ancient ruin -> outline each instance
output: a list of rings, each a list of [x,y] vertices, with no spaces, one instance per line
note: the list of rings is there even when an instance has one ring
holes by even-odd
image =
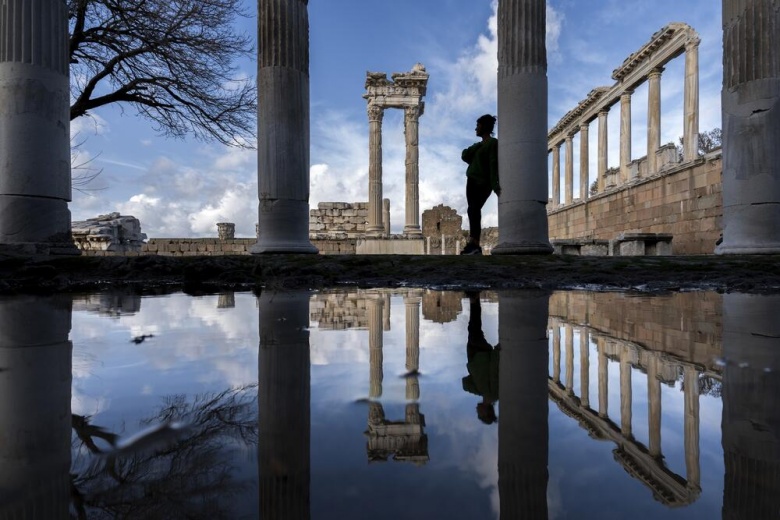
[[[76,245],[82,252],[89,251],[102,251],[118,253],[140,252],[147,237],[145,233],[141,233],[141,226],[139,220],[132,216],[122,216],[116,212],[81,221],[72,222],[72,237]]]

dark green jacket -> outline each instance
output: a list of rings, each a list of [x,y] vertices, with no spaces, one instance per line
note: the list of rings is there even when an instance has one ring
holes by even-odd
[[[498,139],[491,137],[484,141],[478,142],[463,150],[461,159],[469,165],[466,173],[468,178],[470,178],[481,184],[489,184],[494,192],[500,190],[498,167]]]

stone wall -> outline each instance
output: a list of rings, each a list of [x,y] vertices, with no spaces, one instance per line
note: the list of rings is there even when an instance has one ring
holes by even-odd
[[[571,205],[548,211],[549,233],[551,239],[568,239],[585,238],[611,240],[624,232],[659,233],[673,234],[672,255],[712,254],[721,232],[722,204],[722,190],[721,177],[722,161],[720,151],[649,178],[637,179],[626,185],[594,196],[584,202],[576,201]]]
[[[321,202],[316,209],[310,209],[309,216],[309,232],[311,240],[323,240],[331,238],[338,240],[345,238],[352,239],[364,235],[368,218],[368,202],[351,203],[341,202]]]

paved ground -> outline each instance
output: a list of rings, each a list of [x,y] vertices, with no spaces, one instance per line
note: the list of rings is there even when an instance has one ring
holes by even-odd
[[[96,291],[111,287],[128,288],[142,292],[179,290],[204,293],[228,288],[250,290],[296,288],[316,289],[342,287],[397,287],[404,286],[457,289],[474,288],[527,288],[658,291],[710,290],[761,293],[780,293],[780,255],[739,256],[629,257],[523,256],[355,256],[287,255],[202,257],[27,257],[0,254],[0,294]]]

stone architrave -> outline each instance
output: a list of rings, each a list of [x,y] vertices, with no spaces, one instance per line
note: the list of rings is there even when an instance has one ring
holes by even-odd
[[[65,0],[5,0],[0,7],[0,156],[0,247],[9,247],[31,253],[60,254],[80,254],[70,237],[71,217],[67,202],[71,201],[68,29],[68,8]]]
[[[422,238],[419,213],[419,117],[424,113],[424,103],[422,99],[426,92],[429,75],[422,64],[417,63],[409,73],[393,73],[389,81],[385,73],[377,72],[367,72],[364,97],[368,102],[369,131],[369,219],[365,234],[370,237],[381,236],[385,228],[382,221],[381,205],[382,201],[382,148],[381,124],[384,109],[391,108],[404,109],[404,128],[406,147],[406,198],[404,235]]]
[[[498,204],[499,214],[500,241],[490,254],[551,254],[553,250],[549,237],[546,207],[548,198],[547,151],[547,96],[546,21],[546,0],[501,0],[498,7],[498,122],[500,126],[499,165],[502,191]]]
[[[250,250],[251,254],[274,253],[318,253],[309,240],[308,218],[309,210],[310,125],[309,116],[309,53],[307,0],[260,0],[258,4],[258,223],[258,241]]]
[[[742,0],[725,0],[723,4],[724,52],[722,103],[723,143],[722,185],[723,191],[723,241],[714,251],[719,254],[780,254],[780,133],[780,61],[778,57],[780,42],[780,12],[776,1],[760,0],[749,2]]]

